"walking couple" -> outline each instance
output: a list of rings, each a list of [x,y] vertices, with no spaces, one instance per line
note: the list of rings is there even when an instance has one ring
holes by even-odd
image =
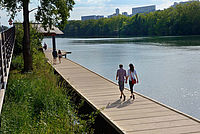
[[[136,99],[135,98],[135,97],[133,93],[133,88],[134,84],[138,83],[138,77],[135,69],[134,68],[133,64],[129,64],[129,69],[128,69],[126,74],[126,70],[123,69],[123,65],[121,64],[120,63],[119,67],[118,71],[117,69],[116,80],[118,80],[119,87],[121,94],[120,99],[122,99],[122,94],[124,98],[124,102],[126,98],[126,97],[123,92],[124,88],[124,80],[126,84],[128,79],[129,79],[129,83],[131,94],[130,98]]]

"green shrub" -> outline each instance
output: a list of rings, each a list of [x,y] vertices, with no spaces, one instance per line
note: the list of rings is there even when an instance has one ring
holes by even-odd
[[[14,58],[14,65],[17,70],[11,70],[6,93],[6,94],[1,116],[1,124],[0,133],[62,133],[93,133],[93,129],[91,128],[93,116],[88,118],[90,120],[82,120],[77,114],[74,106],[68,98],[67,93],[64,88],[58,86],[57,82],[58,78],[54,74],[51,66],[47,63],[43,53],[40,52],[35,49],[33,52],[33,68],[34,68],[32,73],[20,74],[21,62],[22,57],[19,56]]]
[[[93,133],[93,129],[91,127],[94,117],[93,115],[88,115],[88,120],[81,120],[81,115],[77,116],[76,107],[71,101],[68,96],[66,89],[58,85],[58,76],[54,75],[54,71],[51,66],[47,62],[47,60],[42,52],[38,51],[41,46],[41,35],[37,33],[34,29],[31,29],[31,52],[33,56],[33,71],[30,73],[21,73],[23,67],[22,42],[23,30],[18,26],[17,33],[15,49],[15,53],[13,57],[11,66],[12,70],[9,76],[8,83],[5,96],[5,99],[1,115],[1,124],[0,133],[12,133],[16,134],[23,133],[33,133],[37,134],[50,133],[67,133],[74,134],[79,133],[84,134],[89,133]]]
[[[17,23],[16,30],[16,37],[15,44],[14,53],[15,57],[17,55],[21,55],[23,51],[23,33],[24,35],[23,29],[23,25],[19,23],[18,25]],[[38,33],[35,28],[30,27],[30,39],[31,51],[33,54],[33,49],[37,49],[41,48],[41,45],[43,37],[42,34]]]
[[[12,59],[11,70],[17,69],[18,70],[22,70],[23,68],[24,62],[22,56],[23,55],[16,55],[18,56],[14,56]]]

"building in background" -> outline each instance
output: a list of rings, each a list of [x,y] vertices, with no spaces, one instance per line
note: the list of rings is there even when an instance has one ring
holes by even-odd
[[[179,4],[183,4],[190,3],[195,1],[199,2],[199,0],[190,0],[192,1],[188,1],[177,3],[179,2],[175,2],[173,3],[175,4],[170,7],[175,7]]]
[[[116,9],[114,14],[108,16],[108,18],[109,18],[120,15],[120,11],[118,7],[117,9]]]
[[[122,15],[129,17],[133,16],[138,13],[147,13],[156,11],[156,6],[154,5],[150,5],[152,6],[146,6],[142,7],[132,8],[132,14],[128,15],[128,13],[126,12],[122,12]],[[102,18],[104,18],[104,16],[100,16],[93,15],[89,16],[81,16],[81,19],[82,21],[94,19],[95,20]],[[120,15],[120,10],[118,7],[116,10],[115,8],[115,13],[114,13],[111,15],[107,16],[107,18],[112,18],[112,17]]]
[[[104,18],[104,16],[96,15],[93,15],[89,16],[81,16],[81,20],[83,21],[90,20],[97,20],[103,18]]]
[[[142,7],[132,8],[132,16],[138,13],[147,13],[156,11],[156,6],[154,5],[150,5],[152,6],[146,6]]]
[[[122,12],[122,15],[127,16],[129,16],[127,12]]]
[[[116,10],[116,15],[119,15],[120,13],[120,11],[118,7]]]

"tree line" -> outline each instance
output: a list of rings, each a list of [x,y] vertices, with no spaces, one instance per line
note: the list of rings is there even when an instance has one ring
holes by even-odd
[[[131,17],[128,17],[121,15],[110,18],[104,18],[97,20],[89,20],[85,21],[75,20],[69,21],[65,28],[63,32],[65,37],[112,37],[135,36],[166,36],[189,35],[200,35],[200,2],[193,2],[185,4],[180,4],[175,7],[171,7],[166,9],[148,13],[138,14]]]

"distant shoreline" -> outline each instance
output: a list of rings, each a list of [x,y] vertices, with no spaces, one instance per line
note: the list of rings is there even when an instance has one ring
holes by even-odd
[[[161,43],[161,44],[166,45],[183,46],[200,46],[200,35],[189,35],[187,36],[153,36],[135,37],[102,37],[63,37],[57,36],[57,38],[61,38],[78,39],[102,39],[100,40],[85,40],[82,42],[89,43],[95,43],[95,44],[100,42],[103,43],[109,43],[111,41],[113,42],[113,39],[116,43],[129,42],[133,42],[137,43],[144,42]],[[106,40],[103,39],[105,38]],[[112,40],[108,40],[109,39],[110,39]]]

